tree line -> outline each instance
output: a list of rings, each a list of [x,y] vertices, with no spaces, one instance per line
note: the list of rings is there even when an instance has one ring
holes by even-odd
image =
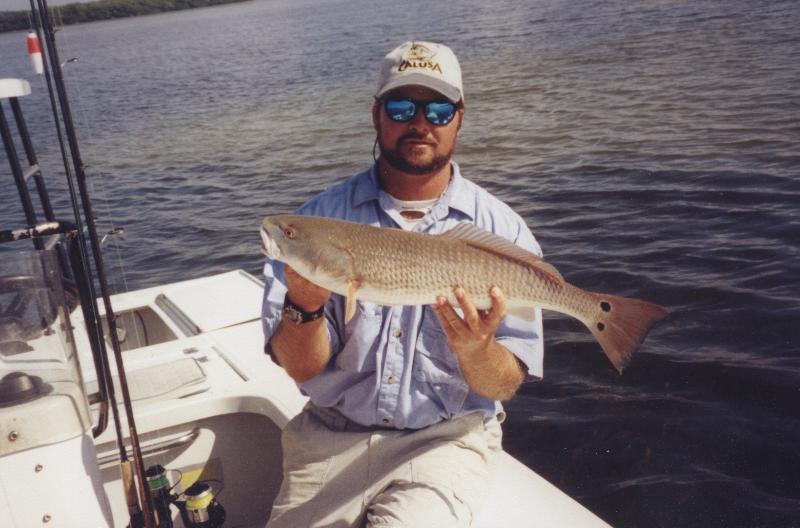
[[[248,0],[98,0],[93,2],[83,3],[73,3],[50,8],[51,19],[57,26],[143,15],[239,2]],[[23,30],[30,29],[30,11],[0,11],[0,32]]]

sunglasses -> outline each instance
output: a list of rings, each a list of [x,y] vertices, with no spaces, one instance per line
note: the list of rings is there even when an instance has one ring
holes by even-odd
[[[441,126],[447,125],[454,118],[456,111],[456,105],[448,101],[434,101],[424,102],[406,98],[385,98],[384,105],[387,114],[391,120],[398,122],[409,122],[416,114],[418,108],[422,107],[424,115],[429,122],[434,125]]]

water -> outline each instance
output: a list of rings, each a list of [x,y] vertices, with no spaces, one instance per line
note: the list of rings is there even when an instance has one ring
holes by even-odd
[[[546,320],[545,380],[526,384],[507,406],[506,449],[616,527],[800,527],[800,337],[796,322],[800,317],[800,111],[800,5],[793,1],[702,0],[696,1],[509,0],[376,3],[363,0],[287,2],[267,1],[66,28],[58,34],[63,58],[81,57],[65,68],[102,228],[125,227],[125,236],[106,247],[116,289],[143,287],[242,267],[258,273],[261,261],[257,228],[262,215],[288,211],[327,186],[364,168],[371,162],[372,133],[369,111],[378,65],[384,53],[407,38],[447,41],[462,60],[468,112],[457,155],[465,174],[514,206],[536,233],[548,257],[572,283],[590,289],[646,298],[669,307],[672,317],[655,330],[623,376],[617,376],[589,334],[573,321],[553,315]],[[0,75],[29,77],[22,33],[0,35]],[[41,82],[24,105],[35,138],[49,126]],[[51,140],[43,138],[36,142],[56,187],[63,178]],[[11,187],[0,195],[2,226],[21,216]]]

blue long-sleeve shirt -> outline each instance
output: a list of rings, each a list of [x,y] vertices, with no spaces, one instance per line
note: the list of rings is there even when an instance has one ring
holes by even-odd
[[[351,420],[362,425],[392,428],[421,428],[443,420],[479,411],[490,417],[503,410],[500,403],[480,396],[470,390],[459,369],[457,357],[448,347],[447,340],[430,306],[384,306],[358,301],[356,312],[350,322],[344,324],[345,298],[334,293],[324,308],[332,357],[323,372],[299,386],[317,406],[334,407]],[[462,177],[457,164],[453,163],[453,175],[448,187],[426,216],[413,227],[415,231],[436,234],[446,231],[460,222],[467,221],[507,239],[540,256],[541,249],[523,220],[506,205],[478,186]],[[330,217],[383,227],[396,227],[403,225],[389,197],[382,192],[374,167],[332,187],[300,207],[296,214]],[[537,308],[534,322],[507,315],[496,332],[496,339],[524,363],[532,376],[542,377],[543,347],[541,313]],[[286,291],[282,263],[268,260],[264,268],[266,280],[262,318],[267,343],[281,320],[281,309]]]

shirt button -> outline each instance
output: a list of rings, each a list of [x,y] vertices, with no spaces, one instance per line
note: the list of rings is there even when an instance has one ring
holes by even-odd
[[[391,375],[387,378],[387,382],[390,384],[392,384],[396,383],[397,379],[395,376]]]
[[[393,334],[396,338],[400,338],[402,335],[402,331],[399,329],[395,329],[393,333]]]

